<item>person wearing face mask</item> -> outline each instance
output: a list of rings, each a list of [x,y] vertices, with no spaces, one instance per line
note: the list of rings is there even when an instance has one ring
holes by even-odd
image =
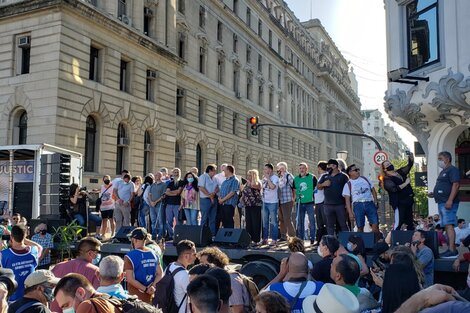
[[[25,289],[25,293],[23,297],[9,305],[8,313],[22,313],[26,312],[31,313],[50,313],[48,305],[53,299],[53,289],[59,281],[50,270],[38,270],[28,275],[24,283]]]
[[[151,303],[155,290],[155,284],[162,278],[163,273],[159,258],[154,251],[144,245],[148,238],[148,234],[145,228],[141,227],[136,228],[128,235],[131,241],[132,250],[124,256],[124,269],[126,273],[129,294],[137,296],[141,300],[147,303]]]
[[[335,283],[330,276],[330,271],[331,265],[336,253],[340,246],[339,242],[337,238],[331,235],[324,235],[321,239],[318,247],[317,254],[323,259],[316,263],[315,263],[311,272],[312,278],[316,281],[320,281],[324,283]]]
[[[433,191],[428,194],[429,197],[433,197],[438,206],[439,214],[441,218],[441,226],[444,226],[448,239],[448,243],[449,249],[440,255],[440,257],[448,257],[452,258],[458,255],[455,244],[455,237],[456,237],[454,228],[457,224],[457,213],[459,206],[459,198],[458,194],[460,185],[460,172],[458,168],[452,165],[452,155],[447,151],[443,151],[438,154],[438,165],[442,170],[439,174]]]
[[[184,186],[181,195],[181,209],[184,209],[187,221],[186,225],[197,225],[197,218],[199,211],[199,194],[198,179],[195,175],[190,172],[185,174],[183,181]]]
[[[409,173],[414,164],[414,157],[411,152],[408,156],[408,161],[407,165],[396,170],[393,164],[388,160],[384,161],[381,165],[382,172],[384,176],[383,188],[389,193],[389,202],[394,210],[395,214],[394,230],[400,230],[405,223],[407,230],[414,230],[413,219],[413,214],[414,194],[410,182]]]
[[[115,222],[113,217],[114,215],[115,202],[113,196],[114,187],[112,183],[109,175],[105,175],[103,178],[103,185],[101,186],[100,195],[101,202],[100,209],[102,219],[101,236],[96,238],[100,240],[106,236],[107,230],[108,220],[111,228],[111,237],[114,237],[115,231]]]
[[[39,264],[37,269],[44,269],[48,270],[51,262],[50,249],[54,248],[52,235],[47,232],[47,226],[44,222],[35,227],[35,233],[32,237],[31,240],[37,243],[43,247],[42,253],[39,257]]]

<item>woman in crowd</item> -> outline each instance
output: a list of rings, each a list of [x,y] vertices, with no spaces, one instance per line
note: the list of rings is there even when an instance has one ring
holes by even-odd
[[[335,236],[329,235],[324,235],[321,239],[317,251],[322,260],[314,264],[313,269],[311,273],[314,280],[319,281],[326,283],[334,283],[330,276],[330,268],[336,253],[340,246],[339,242]]]
[[[366,260],[366,251],[364,242],[362,238],[358,236],[352,235],[351,235],[348,240],[347,247],[346,247],[348,251],[359,259],[361,267],[362,267],[361,272],[361,276],[368,275],[369,271]]]
[[[131,178],[131,180],[134,184],[134,189],[135,195],[134,200],[138,195],[140,191],[142,195],[143,190],[142,192],[141,190],[142,184],[142,177],[140,176],[135,176]],[[136,207],[135,202],[136,201],[132,201],[131,204],[131,226],[135,226],[137,218],[138,218],[138,207]]]
[[[288,248],[291,253],[298,252],[305,254],[305,250],[304,241],[297,237],[289,237],[288,246]],[[309,273],[313,268],[313,264],[310,259],[309,261],[308,259],[308,265]]]
[[[115,222],[113,216],[114,214],[115,202],[112,196],[113,194],[113,186],[111,182],[111,178],[108,174],[103,177],[103,184],[101,187],[100,194],[99,196],[101,200],[100,211],[102,220],[101,235],[102,239],[106,235],[108,222],[109,221],[111,229],[111,237],[114,237],[115,231]]]
[[[38,261],[39,261],[37,269],[38,270],[42,269],[49,270],[50,265],[51,261],[50,251],[54,248],[53,239],[52,235],[47,232],[47,225],[44,223],[40,223],[42,224],[37,225],[33,232],[36,233],[32,236],[31,240],[39,244],[43,247],[42,253],[39,257]]]
[[[401,169],[396,170],[393,164],[388,160],[384,161],[381,166],[384,177],[383,188],[388,191],[390,204],[395,212],[394,230],[401,229],[405,223],[407,230],[414,230],[413,219],[413,205],[414,201],[413,198],[414,194],[410,182],[409,174],[411,169],[414,164],[414,159],[413,154],[410,153],[408,157],[408,161],[407,165],[400,168]]]
[[[259,174],[257,170],[253,169],[247,172],[247,182],[242,192],[240,200],[244,206],[245,210],[245,215],[246,229],[251,237],[252,243],[256,243],[260,242],[261,238],[261,209],[262,205],[261,188],[261,182],[259,179]]]
[[[198,225],[197,219],[199,211],[199,195],[198,180],[193,173],[189,172],[185,174],[183,181],[184,186],[181,194],[181,198],[182,210],[183,208],[185,213],[186,219],[186,225]]]
[[[76,220],[79,225],[84,227],[88,227],[88,219],[94,222],[96,226],[96,233],[99,237],[102,219],[101,217],[95,214],[91,214],[88,209],[88,195],[85,189],[81,188],[78,184],[72,183],[70,187],[70,202],[71,212],[72,218]]]
[[[139,227],[143,227],[149,229],[147,222],[150,218],[150,206],[147,200],[147,197],[150,190],[150,186],[154,183],[154,175],[150,172],[144,179],[144,181],[139,190],[138,194],[135,198],[135,206],[137,207],[138,215],[138,223]]]
[[[289,313],[291,312],[289,304],[285,297],[274,291],[266,291],[256,296],[255,300],[256,306],[256,313]]]

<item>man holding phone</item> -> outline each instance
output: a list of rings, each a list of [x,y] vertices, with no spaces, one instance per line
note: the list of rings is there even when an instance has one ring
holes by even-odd
[[[412,251],[416,256],[417,260],[422,264],[424,275],[425,275],[424,288],[426,288],[433,285],[434,265],[434,256],[433,252],[430,248],[425,245],[425,232],[422,230],[418,230],[413,233],[411,245],[410,247]]]

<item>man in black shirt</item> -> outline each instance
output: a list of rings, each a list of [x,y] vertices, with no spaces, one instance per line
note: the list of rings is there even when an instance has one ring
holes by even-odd
[[[25,287],[24,296],[18,300],[9,305],[8,313],[50,313],[48,305],[53,299],[53,289],[59,280],[50,270],[38,270],[31,273],[26,279],[24,283]]]
[[[165,201],[166,205],[165,209],[167,225],[166,223],[166,229],[168,232],[169,240],[173,240],[173,219],[176,219],[176,224],[181,224],[178,220],[178,213],[181,208],[181,193],[184,187],[184,183],[181,179],[181,170],[178,168],[174,168],[171,176],[171,180],[168,184],[167,189],[165,193],[166,196]]]
[[[330,159],[327,163],[328,174],[323,176],[322,176],[317,186],[319,190],[324,190],[324,212],[326,219],[327,229],[328,235],[334,235],[335,223],[337,220],[341,231],[348,231],[348,227],[346,223],[347,216],[346,215],[345,200],[342,194],[344,186],[349,179],[347,175],[343,173],[339,170],[338,161],[334,159]],[[349,216],[353,218],[352,212],[349,212]]]

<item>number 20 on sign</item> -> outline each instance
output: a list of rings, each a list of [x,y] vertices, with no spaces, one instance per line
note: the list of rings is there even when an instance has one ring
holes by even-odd
[[[386,152],[384,151],[377,151],[374,155],[374,163],[379,166],[385,161],[388,160],[388,156]]]

